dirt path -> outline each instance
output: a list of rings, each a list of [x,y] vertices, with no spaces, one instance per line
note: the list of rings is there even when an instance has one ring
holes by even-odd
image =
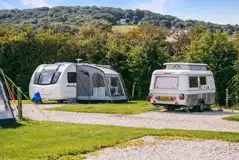
[[[43,112],[47,117],[47,118],[42,115],[33,105],[23,105],[23,112],[24,116],[36,120],[47,120],[59,122],[81,123],[84,124],[98,124],[105,125],[122,126],[133,127],[154,128],[161,129],[166,128],[177,129],[200,130],[225,131],[235,132],[239,132],[239,122],[233,122],[222,120],[222,117],[231,115],[236,113],[228,112],[230,111],[224,112],[212,112],[194,113],[172,112],[173,113],[158,111],[160,112],[150,112],[141,114],[129,115],[113,115],[109,114],[89,113],[79,113],[56,111],[51,111],[43,110]],[[60,105],[39,105],[38,107],[41,109],[55,107]]]

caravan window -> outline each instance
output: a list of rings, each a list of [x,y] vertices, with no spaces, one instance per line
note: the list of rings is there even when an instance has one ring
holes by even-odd
[[[58,80],[61,74],[60,72],[55,72],[53,76],[53,78],[51,84],[53,84],[57,83]]]
[[[200,85],[206,85],[206,76],[200,76]]]
[[[169,77],[161,76],[157,76],[155,82],[154,88],[159,89],[177,89],[178,87],[178,77]]]
[[[57,82],[61,74],[61,72],[49,71],[44,71],[42,72],[36,72],[34,76],[34,84],[46,85],[58,83]]]
[[[39,78],[39,83],[38,84],[44,85],[51,84],[52,79],[54,74],[54,72],[47,71],[49,72],[42,72]]]
[[[40,76],[40,72],[36,72],[34,76],[34,84],[38,84],[39,76]]]
[[[53,65],[48,65],[44,67],[43,66],[38,69],[34,76],[34,84],[46,85],[58,83],[57,82],[61,74],[61,72],[58,72],[58,70],[60,66],[61,65],[55,64]]]
[[[114,96],[120,96],[124,95],[123,92],[123,91],[120,81],[119,77],[110,77],[110,87],[111,95]]]
[[[76,83],[76,72],[69,72],[68,71],[67,76],[68,83]]]
[[[194,77],[189,77],[189,88],[197,88],[198,86],[198,77],[196,76],[192,76]]]
[[[92,76],[93,86],[93,88],[98,87],[105,87],[104,79],[102,75],[98,73],[94,73]]]

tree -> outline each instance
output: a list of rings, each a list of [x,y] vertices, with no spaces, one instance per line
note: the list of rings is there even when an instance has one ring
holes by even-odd
[[[158,69],[163,68],[163,64],[167,61],[169,57],[168,52],[168,47],[166,41],[166,36],[165,32],[161,29],[157,27],[150,25],[146,25],[148,26],[144,26],[138,27],[138,28],[127,33],[127,37],[128,41],[126,41],[126,45],[130,47],[128,51],[128,60],[129,70],[133,79],[136,84],[137,95],[136,95],[138,99],[144,99],[146,98],[148,94],[148,90],[150,82],[150,78],[152,73],[155,69]]]
[[[130,23],[130,19],[128,18],[126,18],[125,21],[128,25]]]
[[[106,21],[113,23],[111,24],[116,24],[116,19],[112,14],[108,13],[98,13],[94,15],[93,18],[97,19],[101,19],[108,20]]]
[[[140,21],[144,16],[144,11],[137,9],[136,8],[134,15],[138,17]]]
[[[131,20],[132,20],[134,15],[134,11],[132,10],[127,10],[125,16],[125,18],[127,18]]]
[[[214,74],[215,78],[215,82],[217,89],[219,104],[224,105],[225,103],[225,91],[228,86],[229,82],[231,82],[231,78],[235,75],[232,71],[233,63],[237,58],[238,54],[233,42],[229,41],[227,37],[226,33],[222,33],[218,30],[214,33],[210,32],[210,30],[208,30],[202,34],[199,38],[199,39],[192,41],[192,42],[189,46],[188,52],[187,53],[187,57],[186,57],[188,62],[204,63],[208,64],[208,69],[210,69]]]
[[[180,29],[181,29],[185,28],[185,24],[182,22],[175,22],[177,23],[173,26]]]
[[[132,23],[134,24],[138,24],[139,20],[138,16],[134,16],[133,19]]]
[[[164,26],[168,28],[171,28],[172,26],[171,22],[168,20],[161,20],[159,24],[159,25],[164,27]]]

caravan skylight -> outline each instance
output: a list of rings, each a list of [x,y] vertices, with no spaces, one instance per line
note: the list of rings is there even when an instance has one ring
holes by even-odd
[[[59,65],[57,64],[50,64],[52,65],[48,65],[43,69],[45,70],[52,71],[56,71],[59,67]]]

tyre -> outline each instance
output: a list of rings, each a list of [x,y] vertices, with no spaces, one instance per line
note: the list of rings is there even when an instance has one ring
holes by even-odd
[[[205,109],[204,110],[208,111],[212,111],[212,109],[210,105],[205,105]]]
[[[170,111],[174,111],[175,109],[175,107],[170,105],[168,107],[167,105],[167,110]]]
[[[57,102],[60,104],[64,103],[64,100],[58,100]]]
[[[204,110],[205,105],[204,104],[203,102],[202,102],[198,104],[195,109],[197,113],[198,112],[203,112]]]

